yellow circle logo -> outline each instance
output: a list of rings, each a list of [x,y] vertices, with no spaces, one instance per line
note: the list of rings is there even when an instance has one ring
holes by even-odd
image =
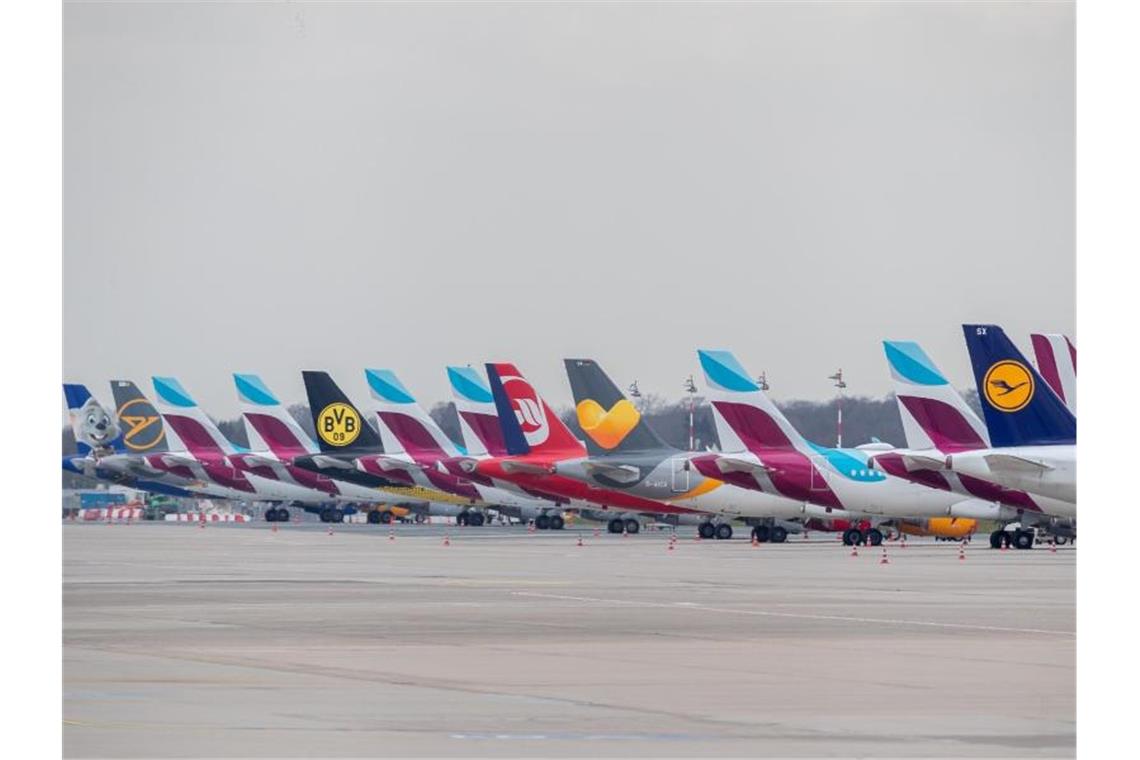
[[[318,415],[317,426],[317,431],[323,441],[333,446],[342,447],[351,444],[359,435],[362,423],[360,416],[351,406],[340,402],[335,402],[326,406]]]
[[[1031,373],[1022,363],[1011,360],[1003,360],[993,365],[987,372],[984,379],[984,395],[988,402],[997,409],[1006,412],[1015,412],[1024,408],[1031,400],[1034,394],[1034,381]]]

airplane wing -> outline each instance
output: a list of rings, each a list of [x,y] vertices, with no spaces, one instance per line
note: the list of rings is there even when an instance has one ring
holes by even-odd
[[[984,456],[985,461],[991,470],[1027,474],[1041,474],[1054,468],[1050,465],[1042,461],[1007,453],[992,453]]]
[[[502,467],[505,472],[515,472],[527,474],[544,475],[551,474],[552,468],[548,465],[542,465],[514,460],[508,460],[503,462]]]
[[[629,465],[612,464],[593,461],[587,461],[582,466],[593,476],[601,475],[620,483],[634,483],[639,479],[641,474],[639,468]]]

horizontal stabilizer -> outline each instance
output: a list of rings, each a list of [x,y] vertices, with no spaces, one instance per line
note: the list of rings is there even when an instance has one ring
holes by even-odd
[[[240,454],[240,459],[244,462],[246,466],[253,467],[274,467],[281,464],[280,460],[256,454]]]
[[[984,458],[991,470],[1027,474],[1039,474],[1054,469],[1051,465],[1041,461],[1012,454],[998,453],[986,454]]]
[[[373,461],[381,470],[388,471],[392,471],[396,470],[412,472],[422,468],[415,463],[400,458],[381,455],[375,455],[366,457]]]
[[[751,474],[762,474],[779,471],[775,468],[769,467],[758,462],[726,456],[719,456],[716,460],[717,467],[723,473],[741,472]]]
[[[335,457],[322,455],[316,455],[311,458],[314,465],[322,469],[331,469],[356,470],[355,464]]]
[[[944,458],[929,456],[918,454],[905,454],[901,456],[908,471],[925,470],[934,470],[938,471],[946,469],[946,463]]]
[[[191,456],[175,453],[165,453],[161,455],[162,461],[169,466],[195,467],[198,464],[198,460]]]
[[[584,468],[592,475],[601,475],[619,483],[636,483],[641,475],[639,468],[631,465],[620,465],[589,461],[583,464]]]
[[[552,474],[552,468],[548,465],[540,465],[528,462],[513,460],[507,460],[502,463],[503,470],[509,473],[518,473],[540,475]]]

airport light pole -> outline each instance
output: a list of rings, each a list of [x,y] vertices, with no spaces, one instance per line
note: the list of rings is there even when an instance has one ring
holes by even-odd
[[[834,385],[837,389],[837,448],[842,448],[842,413],[843,391],[847,386],[843,379],[842,369],[841,368],[835,373],[827,378],[834,381]]]
[[[628,392],[631,398],[633,398],[635,406],[639,406],[639,401],[642,396],[638,386],[638,381],[635,379],[628,387]]]
[[[757,384],[762,391],[768,391],[770,387],[768,382],[766,378],[766,372],[762,372],[757,378]]]
[[[689,440],[688,451],[695,451],[695,436],[694,419],[695,397],[697,390],[692,374],[685,379],[684,389],[689,395]]]

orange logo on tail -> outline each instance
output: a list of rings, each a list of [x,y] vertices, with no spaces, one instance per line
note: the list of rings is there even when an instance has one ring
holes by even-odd
[[[584,432],[598,445],[604,449],[610,450],[616,448],[639,422],[640,414],[634,405],[626,399],[619,400],[608,412],[598,403],[591,399],[585,399],[576,406],[578,421]]]

